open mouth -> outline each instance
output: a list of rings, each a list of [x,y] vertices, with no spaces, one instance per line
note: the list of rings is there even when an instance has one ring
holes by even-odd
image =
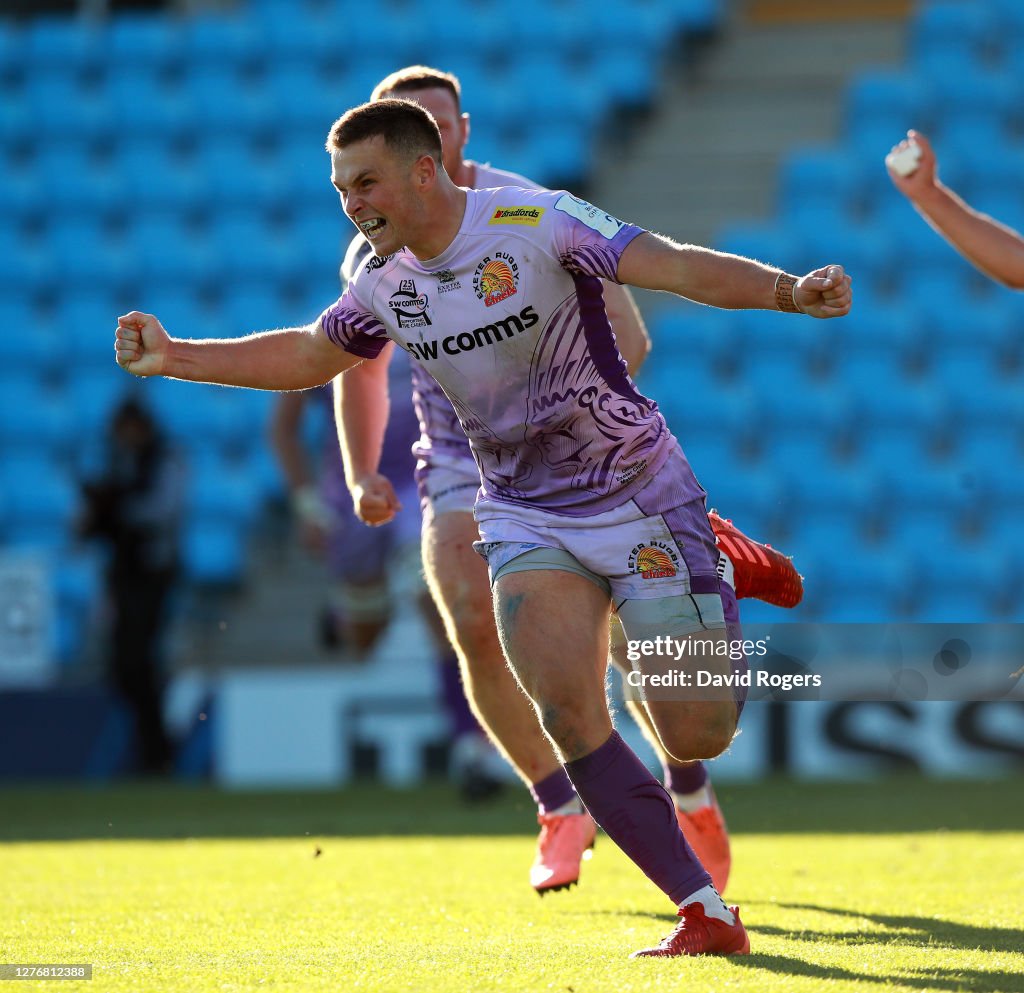
[[[368,220],[361,222],[359,226],[362,233],[369,238],[381,232],[387,223],[383,218],[373,218]]]

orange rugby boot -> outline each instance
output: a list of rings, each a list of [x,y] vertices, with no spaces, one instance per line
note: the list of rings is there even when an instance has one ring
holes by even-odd
[[[685,906],[679,910],[680,921],[674,930],[655,947],[635,951],[630,958],[708,955],[728,956],[749,954],[750,948],[749,937],[739,917],[738,907],[730,907],[735,919],[734,924],[728,924],[716,917],[706,916],[702,903],[694,903]]]
[[[687,842],[711,877],[715,889],[720,893],[724,893],[731,869],[731,853],[728,833],[722,812],[712,790],[712,804],[688,813],[676,807],[677,820]]]
[[[734,572],[734,588],[738,599],[755,598],[783,608],[792,608],[799,604],[803,595],[803,582],[791,559],[769,545],[757,542],[745,535],[728,519],[723,518],[713,508],[707,515],[719,547],[732,563]]]
[[[559,815],[555,814],[538,814],[538,822],[541,826],[536,857],[530,871],[530,885],[541,895],[551,891],[568,888],[578,882],[581,860],[591,857],[589,850],[593,848],[596,834],[596,824],[588,811],[580,814]]]

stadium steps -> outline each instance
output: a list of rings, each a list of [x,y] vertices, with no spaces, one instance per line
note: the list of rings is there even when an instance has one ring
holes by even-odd
[[[307,555],[287,529],[276,521],[260,530],[250,545],[244,588],[239,591],[194,589],[188,623],[178,633],[172,654],[175,668],[200,667],[209,672],[236,666],[254,667],[305,664],[329,659],[316,640],[317,614],[327,598],[328,582],[323,564]]]
[[[594,201],[613,213],[685,241],[711,244],[719,227],[732,222],[766,219],[774,212],[778,173],[785,155],[802,145],[826,145],[838,139],[842,124],[842,95],[851,76],[869,66],[899,66],[904,54],[906,23],[889,19],[776,25],[754,23],[740,11],[697,57],[691,68],[667,82],[654,112],[624,156],[617,148],[602,155],[589,193]]]

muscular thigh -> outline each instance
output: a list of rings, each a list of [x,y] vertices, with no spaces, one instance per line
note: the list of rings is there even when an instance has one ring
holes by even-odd
[[[479,537],[476,523],[471,513],[462,511],[452,511],[432,517],[425,525],[422,535],[422,556],[427,581],[436,604],[444,617],[447,625],[473,623],[493,625],[493,620],[487,564],[472,547]]]
[[[537,702],[547,701],[562,704],[577,700],[599,700],[604,705],[604,684],[608,647],[609,598],[587,578],[560,570],[537,570],[502,574],[494,585],[495,615],[505,654],[527,693]]]

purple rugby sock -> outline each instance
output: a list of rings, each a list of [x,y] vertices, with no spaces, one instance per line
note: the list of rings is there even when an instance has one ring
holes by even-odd
[[[559,768],[539,782],[531,784],[530,791],[536,803],[541,814],[545,814],[564,806],[576,797],[575,790],[568,776],[563,768]]]
[[[680,765],[669,762],[663,761],[664,779],[666,789],[672,792],[684,795],[694,793],[706,784],[708,776],[704,763],[699,761],[694,764]]]
[[[710,884],[711,879],[686,842],[677,822],[674,805],[669,795],[617,733],[613,732],[609,739],[594,751],[582,758],[566,763],[565,768],[583,803],[600,826],[640,869],[677,904],[694,892]]]

